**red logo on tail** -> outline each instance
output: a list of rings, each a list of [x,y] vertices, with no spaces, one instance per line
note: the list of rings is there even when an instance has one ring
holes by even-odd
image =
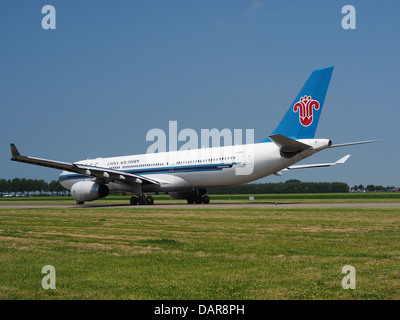
[[[296,102],[292,110],[296,113],[299,109],[299,120],[302,125],[306,127],[310,126],[312,124],[313,120],[313,109],[317,110],[321,107],[318,101],[311,98],[311,96],[305,96],[300,98],[300,101]]]

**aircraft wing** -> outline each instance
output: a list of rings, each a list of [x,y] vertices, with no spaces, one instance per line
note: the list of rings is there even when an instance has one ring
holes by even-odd
[[[19,151],[17,149],[14,144],[11,144],[12,157],[10,160],[14,161],[21,162],[68,171],[94,177],[108,182],[113,181],[117,181],[125,183],[140,183],[160,185],[158,181],[139,175],[129,173],[117,170],[93,166],[90,166],[79,164],[63,162],[37,158],[20,155]]]
[[[350,156],[350,154],[348,154],[335,162],[331,163],[312,164],[304,165],[294,165],[280,171],[284,171],[296,169],[312,168],[321,167],[325,167],[332,166],[345,163],[348,159]]]

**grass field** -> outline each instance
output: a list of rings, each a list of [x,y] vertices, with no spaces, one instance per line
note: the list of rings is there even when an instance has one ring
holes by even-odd
[[[286,209],[277,207],[240,209],[213,209],[196,205],[191,209],[113,208],[29,209],[0,208],[0,299],[291,299],[400,299],[400,208],[375,208]],[[52,265],[56,270],[56,290],[43,290],[41,284],[44,275],[41,271],[44,265]],[[356,268],[356,290],[343,290],[341,283],[344,276],[341,271],[346,264]]]

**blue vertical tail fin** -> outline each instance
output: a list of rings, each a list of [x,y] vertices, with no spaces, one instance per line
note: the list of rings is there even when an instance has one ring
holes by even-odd
[[[314,138],[319,119],[333,70],[333,67],[314,70],[292,104],[282,120],[272,134],[279,134],[295,140],[300,139],[310,139]],[[271,141],[268,137],[262,142]]]

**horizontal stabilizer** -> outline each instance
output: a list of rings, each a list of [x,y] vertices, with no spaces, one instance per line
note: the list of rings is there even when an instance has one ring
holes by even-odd
[[[333,163],[325,163],[317,164],[301,165],[297,165],[291,166],[281,171],[283,171],[297,169],[311,168],[322,167],[335,166],[333,165],[343,164],[347,161],[350,156],[349,154],[345,156]]]
[[[350,156],[351,155],[347,155],[337,161],[336,160],[335,164],[344,164]]]
[[[339,147],[349,146],[361,144],[372,143],[379,142],[382,140],[370,140],[366,141],[352,142],[350,143],[338,144],[330,146],[330,148]]]
[[[292,139],[282,135],[278,134],[273,134],[275,135],[270,135],[269,137],[275,144],[279,146],[282,152],[299,152],[309,148],[311,148],[311,146]]]

